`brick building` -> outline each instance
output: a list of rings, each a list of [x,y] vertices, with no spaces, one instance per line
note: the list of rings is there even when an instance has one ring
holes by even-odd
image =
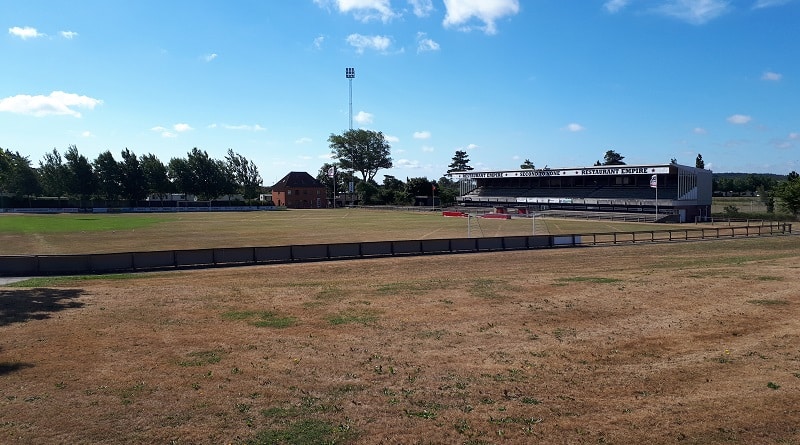
[[[328,203],[327,190],[324,184],[306,172],[290,172],[280,180],[276,184],[272,186],[272,200],[278,206],[284,206],[287,208],[304,209],[315,208],[326,208]]]

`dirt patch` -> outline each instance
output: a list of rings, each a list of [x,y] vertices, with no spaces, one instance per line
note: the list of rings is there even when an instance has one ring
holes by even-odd
[[[148,274],[127,280],[93,280],[45,289],[0,288],[4,314],[0,334],[0,442],[7,443],[625,443],[800,443],[800,286],[797,282],[800,237],[776,238],[387,259]]]

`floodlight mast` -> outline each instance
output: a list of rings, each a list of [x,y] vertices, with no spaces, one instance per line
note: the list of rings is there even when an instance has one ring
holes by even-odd
[[[351,130],[353,129],[352,106],[352,80],[355,76],[355,69],[349,66],[346,70],[346,77],[349,81],[349,129]]]

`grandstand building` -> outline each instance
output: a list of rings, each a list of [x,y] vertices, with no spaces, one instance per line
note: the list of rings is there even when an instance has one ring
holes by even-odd
[[[687,222],[710,216],[712,200],[712,171],[675,164],[660,165],[611,165],[570,168],[556,168],[491,171],[465,171],[452,173],[453,178],[460,182],[460,195],[457,199],[459,205],[515,208],[531,211],[560,210],[638,213],[653,214],[655,220]]]

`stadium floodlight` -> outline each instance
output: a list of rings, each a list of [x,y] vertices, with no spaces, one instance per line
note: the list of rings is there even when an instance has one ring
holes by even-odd
[[[346,77],[349,81],[349,129],[351,130],[353,129],[352,120],[352,80],[355,76],[355,69],[349,66],[346,70]]]

